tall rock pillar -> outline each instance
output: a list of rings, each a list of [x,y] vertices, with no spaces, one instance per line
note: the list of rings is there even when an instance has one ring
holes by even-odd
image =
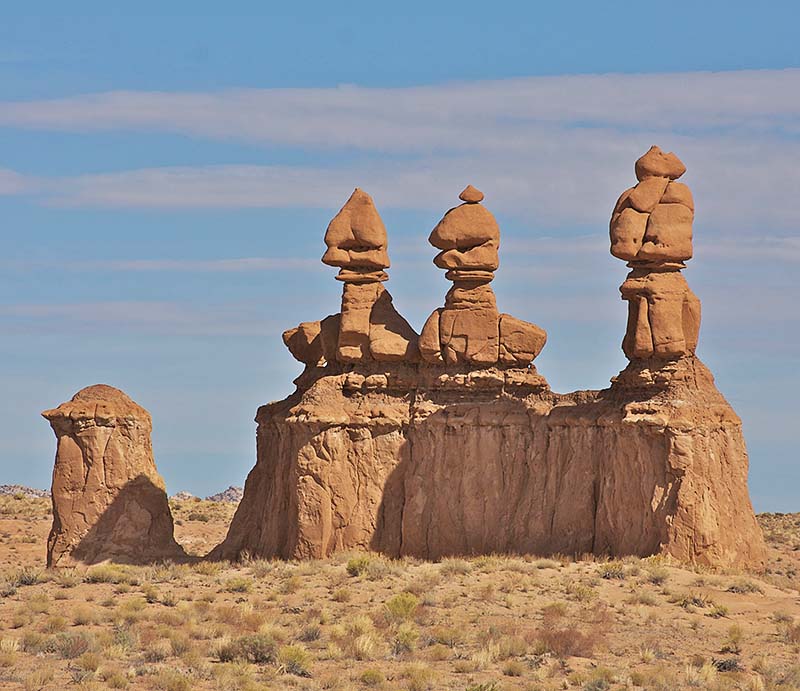
[[[108,560],[129,563],[143,563],[186,556],[173,537],[173,523],[163,481],[155,468],[150,437],[152,425],[149,413],[118,389],[105,385],[95,385],[81,390],[70,401],[41,414],[49,421],[57,439],[57,449],[52,484],[53,524],[48,541],[47,562],[49,567],[86,563],[90,564]]]

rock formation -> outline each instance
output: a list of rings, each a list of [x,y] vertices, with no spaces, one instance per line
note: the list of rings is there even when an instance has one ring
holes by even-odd
[[[173,523],[163,482],[155,467],[150,438],[152,425],[149,413],[121,391],[107,385],[96,385],[81,390],[70,401],[42,414],[50,423],[58,441],[52,485],[53,524],[48,541],[47,564],[54,567],[83,563],[91,564],[106,560],[138,563],[182,557],[185,553],[173,538]]]
[[[676,158],[654,150],[636,165],[645,188],[630,191],[617,207],[612,227],[613,251],[633,264],[630,304],[635,311],[628,366],[606,390],[555,394],[530,363],[544,344],[544,332],[534,325],[499,315],[489,283],[498,265],[499,231],[492,215],[479,204],[484,195],[469,186],[461,195],[464,204],[447,213],[430,238],[441,251],[435,261],[454,283],[443,308],[432,313],[419,339],[421,363],[411,358],[385,362],[371,356],[349,361],[334,350],[334,336],[322,338],[290,397],[258,409],[257,458],[226,539],[210,554],[211,558],[236,559],[246,554],[282,558],[323,558],[338,550],[359,548],[424,558],[493,553],[640,555],[667,554],[684,561],[719,566],[760,565],[765,550],[747,493],[747,458],[739,419],[715,387],[709,370],[693,355],[700,304],[681,284],[680,263],[688,258],[686,213],[668,207],[690,203],[689,191],[670,181],[683,171]],[[377,234],[357,245],[377,257],[368,267],[371,273],[387,266],[384,236]],[[642,232],[623,247],[620,217],[629,210],[648,217],[637,221]],[[342,334],[323,322],[305,329],[301,342],[311,344],[322,334]],[[354,266],[346,244],[328,241],[348,268]],[[372,352],[365,337],[356,353]],[[352,211],[345,227],[359,228]]]
[[[628,301],[628,325],[622,348],[629,359],[654,358],[669,359],[695,353],[700,324],[700,302],[688,286],[681,272],[692,255],[692,224],[694,213],[693,198],[689,187],[676,181],[687,169],[674,153],[665,153],[654,145],[635,165],[637,185],[623,192],[614,209],[610,223],[611,253],[616,257],[627,261],[631,271],[620,289],[624,300]]]
[[[490,284],[499,265],[498,251],[500,236],[498,224],[492,214],[480,204],[484,194],[470,185],[459,196],[464,203],[448,211],[430,235],[429,242],[440,251],[434,260],[435,266],[447,270],[446,277],[455,283],[446,296],[444,307],[433,312],[424,325],[419,340],[419,348],[422,358],[429,363],[491,365],[499,363],[527,366],[539,354],[546,341],[546,332],[535,325],[498,312],[494,293]]]
[[[417,335],[403,317],[394,309],[391,296],[381,283],[389,279],[385,271],[390,265],[387,249],[387,236],[385,227],[370,196],[357,188],[343,207],[330,223],[325,235],[327,250],[321,260],[326,264],[340,268],[337,279],[344,283],[340,313],[315,322],[305,322],[283,334],[284,342],[296,359],[312,367],[325,362],[359,363],[369,361],[413,361],[418,359]]]

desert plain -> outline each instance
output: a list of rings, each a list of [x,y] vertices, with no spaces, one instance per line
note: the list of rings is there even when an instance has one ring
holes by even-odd
[[[46,540],[52,518],[49,499],[17,495],[0,497],[0,689],[260,690],[267,689],[522,691],[630,689],[797,689],[800,679],[800,514],[759,514],[768,546],[768,564],[763,572],[684,567],[663,557],[605,560],[595,557],[493,555],[431,562],[412,559],[389,560],[376,553],[357,552],[338,554],[328,560],[212,562],[197,560],[223,539],[237,504],[192,499],[171,501],[177,540],[191,556],[183,563],[168,562],[144,566],[119,564],[45,570]]]

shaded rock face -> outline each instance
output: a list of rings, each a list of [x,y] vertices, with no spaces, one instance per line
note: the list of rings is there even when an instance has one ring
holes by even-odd
[[[320,368],[308,371],[298,379],[298,391],[287,400],[262,407],[258,413],[258,457],[226,540],[212,552],[212,558],[236,559],[245,553],[266,557],[321,558],[340,550],[360,548],[423,558],[492,553],[647,555],[668,554],[683,561],[714,565],[759,565],[765,550],[747,493],[747,458],[739,420],[714,385],[711,374],[696,357],[688,357],[650,371],[646,364],[631,365],[604,391],[555,395],[533,368],[443,369],[420,366],[396,366],[349,372]]]
[[[82,389],[70,401],[42,414],[50,422],[57,439],[57,450],[53,475],[52,494],[54,521],[48,541],[47,566],[63,566],[78,563],[95,563],[107,560],[134,563],[181,557],[185,554],[173,538],[173,525],[163,481],[156,470],[150,439],[152,425],[149,413],[118,389],[103,384]]]

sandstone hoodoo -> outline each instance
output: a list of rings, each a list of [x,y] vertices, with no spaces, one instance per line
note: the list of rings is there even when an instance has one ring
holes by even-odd
[[[419,349],[424,360],[431,363],[490,365],[500,362],[526,366],[539,354],[546,341],[546,332],[535,325],[498,312],[494,293],[490,284],[499,265],[500,230],[494,216],[481,204],[484,194],[470,185],[459,196],[465,203],[449,211],[430,234],[429,242],[440,251],[434,260],[435,266],[447,270],[446,277],[455,283],[446,296],[444,307],[433,312],[424,325],[419,341]]]
[[[245,554],[264,557],[322,558],[338,550],[360,548],[433,559],[448,555],[493,553],[636,555],[667,554],[685,561],[714,565],[759,565],[765,552],[747,492],[747,458],[739,419],[715,387],[711,374],[695,355],[700,305],[679,273],[691,253],[692,194],[676,180],[685,170],[677,157],[654,148],[636,164],[640,184],[622,196],[611,223],[612,253],[630,262],[632,271],[622,291],[632,311],[625,348],[631,363],[606,390],[554,394],[532,363],[545,344],[545,332],[534,324],[499,313],[490,283],[499,266],[499,227],[482,202],[483,194],[470,185],[459,195],[464,203],[448,212],[429,236],[439,252],[434,262],[453,283],[443,306],[429,317],[419,338],[392,306],[382,285],[389,264],[385,229],[369,197],[358,189],[327,229],[324,262],[338,267],[345,286],[341,313],[303,324],[283,335],[288,348],[305,366],[293,395],[258,410],[257,457],[226,539],[209,555],[234,560]]]
[[[70,401],[42,414],[51,424],[57,439],[57,449],[52,483],[53,525],[48,541],[47,566],[64,566],[80,563],[95,563],[107,560],[134,563],[141,563],[185,556],[173,536],[173,523],[163,482],[156,469],[151,446],[151,419],[149,413],[121,391],[106,385],[96,385],[81,390]]]
[[[417,334],[393,306],[391,296],[381,283],[389,279],[385,271],[390,265],[387,247],[387,235],[385,227],[370,196],[357,188],[344,206],[329,224],[325,237],[327,249],[321,261],[340,270],[336,278],[344,283],[340,313],[315,322],[305,322],[283,334],[284,341],[294,357],[309,366],[327,362],[357,363],[369,361],[395,361],[418,359]]]
[[[694,213],[693,198],[689,187],[676,181],[687,169],[673,153],[664,153],[655,145],[636,162],[635,168],[638,184],[621,195],[613,211],[610,225],[611,253],[616,257],[627,261],[631,271],[620,289],[623,297],[628,303],[628,325],[622,349],[629,358],[649,358],[669,359],[694,354],[697,345],[700,323],[700,301],[690,289],[681,272],[692,255],[692,224]]]

